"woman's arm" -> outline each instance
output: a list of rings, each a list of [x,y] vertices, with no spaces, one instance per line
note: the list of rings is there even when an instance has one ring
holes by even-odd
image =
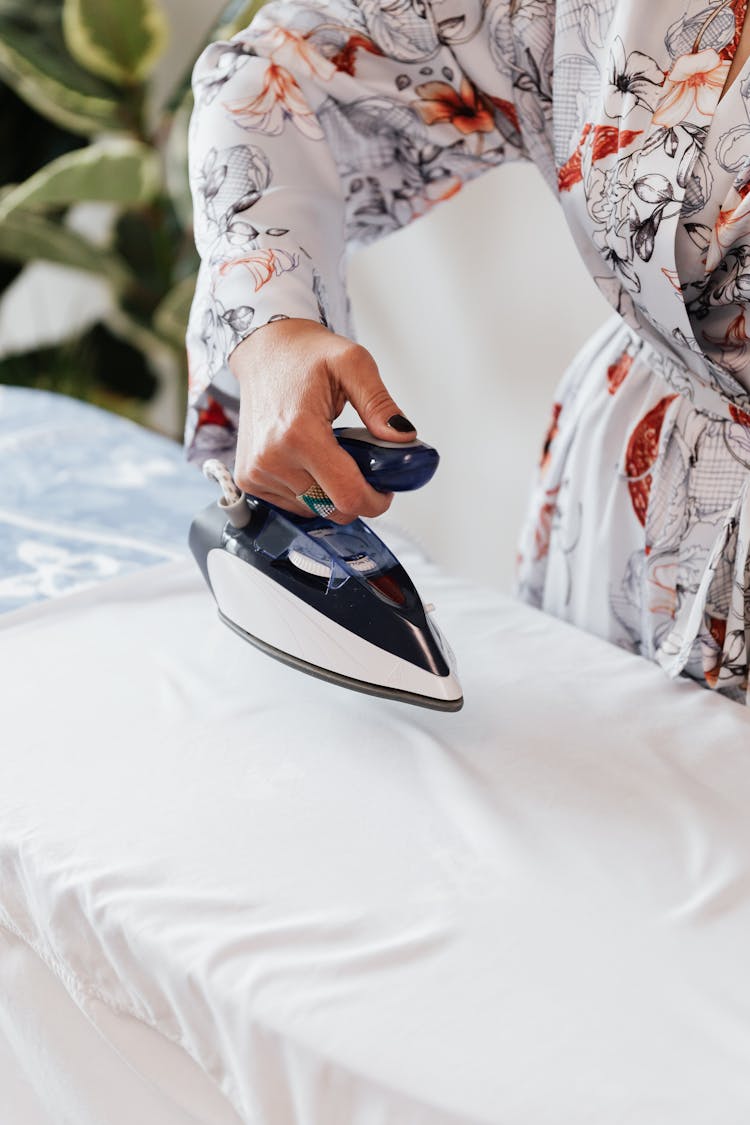
[[[526,156],[516,118],[511,70],[494,66],[487,36],[500,38],[501,20],[509,21],[508,3],[472,7],[473,17],[441,16],[443,3],[363,0],[272,0],[234,40],[211,45],[196,63],[193,81],[196,102],[190,128],[190,171],[195,209],[195,235],[202,262],[188,334],[191,383],[187,438],[189,456],[203,456],[196,432],[201,421],[211,426],[212,453],[220,446],[223,415],[227,452],[235,441],[240,386],[227,361],[239,344],[266,324],[285,317],[313,321],[346,338],[354,336],[345,281],[348,252],[400,228],[454,194],[462,184],[503,161]]]

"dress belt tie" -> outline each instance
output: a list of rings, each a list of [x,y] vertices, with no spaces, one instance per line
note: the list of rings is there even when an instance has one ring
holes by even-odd
[[[629,326],[634,346],[640,353],[645,363],[663,378],[669,387],[686,399],[697,411],[721,421],[732,421],[750,427],[750,395],[732,375],[726,374],[726,388],[720,387],[708,374],[690,366],[674,353],[658,346],[650,339]],[[735,385],[737,394],[732,394]]]

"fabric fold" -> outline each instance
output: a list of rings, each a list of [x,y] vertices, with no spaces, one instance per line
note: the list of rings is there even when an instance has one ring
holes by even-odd
[[[747,586],[750,575],[750,477],[748,477],[740,493],[721,524],[707,557],[695,594],[685,597],[675,616],[674,626],[656,651],[656,661],[673,678],[684,672],[693,675],[701,673],[707,686],[732,696],[741,702],[746,702],[748,685],[748,656],[746,623],[748,608]]]

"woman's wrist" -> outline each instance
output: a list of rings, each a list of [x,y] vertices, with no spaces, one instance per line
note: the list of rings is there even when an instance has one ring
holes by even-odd
[[[261,355],[275,350],[294,338],[298,333],[309,330],[310,326],[325,328],[319,321],[300,317],[285,317],[277,320],[269,321],[255,329],[238,344],[229,355],[227,362],[230,369],[240,383],[246,380],[252,373]]]

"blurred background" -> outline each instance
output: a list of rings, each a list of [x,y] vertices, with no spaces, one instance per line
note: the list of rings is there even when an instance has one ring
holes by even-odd
[[[204,43],[245,26],[259,3],[180,0],[0,0],[0,383],[45,388],[89,401],[181,441],[186,391],[184,332],[197,263],[190,226],[191,210],[186,175],[186,132],[190,109],[189,72]],[[428,489],[396,497],[389,513],[439,562],[457,574],[506,590],[510,584],[518,532],[557,381],[582,342],[610,312],[583,268],[554,198],[533,167],[517,164],[489,171],[425,217],[352,256],[349,279],[357,337],[372,352],[394,397],[423,438],[441,451],[441,468]],[[348,409],[341,421],[358,421]]]

